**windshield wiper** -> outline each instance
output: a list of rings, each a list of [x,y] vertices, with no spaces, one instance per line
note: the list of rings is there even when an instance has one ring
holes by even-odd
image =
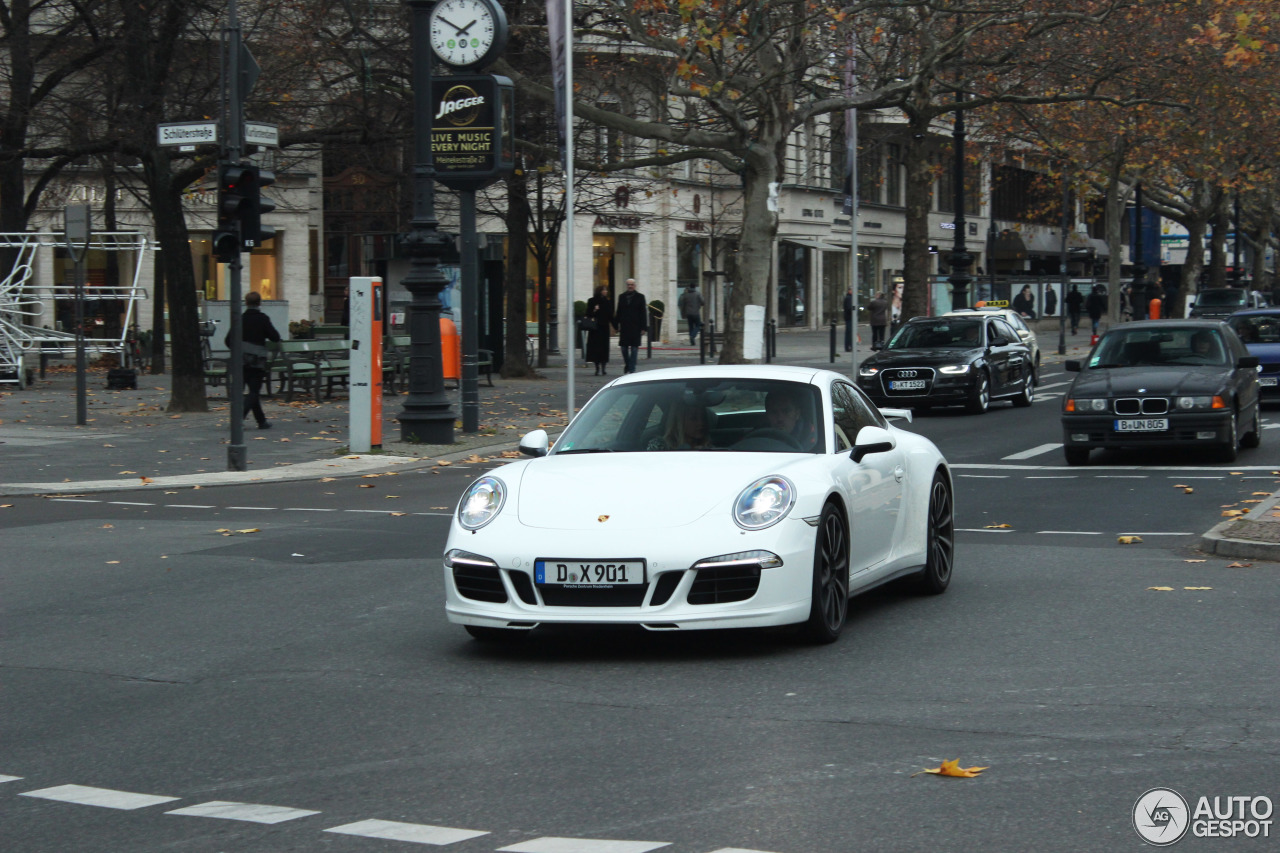
[[[613,448],[603,447],[593,447],[589,448],[574,448],[557,451],[555,455],[581,454],[594,453],[611,453],[616,452]]]

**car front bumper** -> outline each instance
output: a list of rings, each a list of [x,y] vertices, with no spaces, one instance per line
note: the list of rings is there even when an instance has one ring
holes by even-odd
[[[976,372],[971,370],[963,374],[952,375],[937,373],[925,389],[902,392],[888,390],[880,377],[858,377],[858,385],[877,405],[896,406],[963,405],[974,395]]]
[[[1236,440],[1230,433],[1230,413],[1226,410],[1197,412],[1171,412],[1160,417],[1168,421],[1168,429],[1137,432],[1123,432],[1116,429],[1117,420],[1142,420],[1137,416],[1120,418],[1114,415],[1081,415],[1063,414],[1062,419],[1064,446],[1068,448],[1132,448],[1157,446],[1214,445]]]
[[[703,519],[687,528],[631,534],[590,530],[549,530],[503,525],[471,534],[454,524],[446,550],[458,549],[487,558],[497,566],[464,570],[443,566],[447,617],[451,623],[487,627],[528,629],[543,624],[637,625],[654,631],[778,626],[802,622],[809,617],[816,529],[802,518],[792,515],[764,531],[744,531],[722,519]],[[534,564],[537,559],[602,560],[644,559],[647,581],[641,585],[575,590],[536,585]],[[746,566],[694,569],[694,564],[715,556],[765,550],[780,557],[783,565],[770,568]]]

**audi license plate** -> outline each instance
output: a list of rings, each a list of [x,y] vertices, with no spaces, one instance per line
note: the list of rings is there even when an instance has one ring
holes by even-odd
[[[926,380],[915,379],[917,380],[894,380],[889,382],[889,386],[890,390],[898,391],[917,390],[923,390],[926,386]]]
[[[1272,387],[1277,386],[1277,377],[1273,376],[1259,376],[1258,379],[1259,385],[1263,387]]]
[[[1149,418],[1147,419],[1119,419],[1114,422],[1115,430],[1119,432],[1145,432],[1164,431],[1169,429],[1168,418]]]
[[[645,562],[641,560],[597,560],[539,559],[535,562],[535,583],[542,585],[554,585],[569,588],[609,588],[619,585],[641,585],[645,583]]]

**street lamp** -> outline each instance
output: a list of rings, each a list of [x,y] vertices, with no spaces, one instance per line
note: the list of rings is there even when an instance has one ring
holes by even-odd
[[[1135,184],[1134,251],[1134,264],[1130,300],[1133,320],[1144,320],[1147,316],[1145,300],[1146,285],[1145,281],[1147,269],[1144,260],[1142,221],[1143,200],[1141,182]]]
[[[456,415],[444,388],[439,320],[442,306],[440,294],[448,283],[440,269],[440,259],[454,242],[452,236],[439,230],[434,208],[434,183],[436,175],[431,150],[432,120],[432,53],[430,47],[430,14],[435,0],[406,0],[412,12],[411,36],[414,121],[413,208],[410,233],[406,237],[406,247],[411,259],[410,270],[402,282],[413,298],[406,310],[410,338],[408,394],[399,415],[402,441],[433,444],[453,444]]]
[[[954,201],[954,246],[950,258],[951,273],[948,280],[952,288],[952,310],[968,308],[968,286],[971,280],[969,269],[973,262],[973,256],[966,250],[965,237],[964,151],[965,137],[963,94],[956,92],[956,101],[959,106],[956,110],[953,131],[954,161],[953,165]]]

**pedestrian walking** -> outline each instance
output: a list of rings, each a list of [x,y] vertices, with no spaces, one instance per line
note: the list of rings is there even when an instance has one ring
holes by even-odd
[[[1065,304],[1070,323],[1072,335],[1077,334],[1084,302],[1084,297],[1079,292],[1077,286],[1073,284],[1070,291],[1065,298]]]
[[[1044,316],[1051,317],[1057,315],[1058,301],[1058,296],[1052,284],[1048,284],[1044,296]]]
[[[637,368],[638,351],[642,336],[649,327],[648,305],[644,295],[637,291],[635,280],[628,278],[626,282],[626,291],[619,296],[612,323],[613,327],[619,332],[619,343],[624,362],[624,373],[634,373]]]
[[[585,360],[592,363],[595,368],[595,375],[607,375],[607,364],[609,360],[610,340],[610,329],[613,319],[613,309],[606,285],[600,285],[595,290],[594,294],[587,302],[584,319],[589,320],[585,346]]]
[[[845,352],[852,352],[853,346],[854,324],[854,302],[852,289],[850,286],[843,300],[843,314],[845,325]]]
[[[1090,318],[1092,326],[1092,334],[1097,335],[1101,319],[1107,310],[1107,298],[1102,285],[1095,285],[1085,303],[1085,309]]]
[[[1035,319],[1035,314],[1034,307],[1035,301],[1035,297],[1029,284],[1024,286],[1017,296],[1013,297],[1012,308],[1016,311],[1023,317],[1027,319]]]
[[[691,346],[697,346],[697,337],[702,327],[701,312],[703,304],[703,299],[695,284],[690,283],[684,293],[679,297],[677,306],[680,313],[686,320]]]
[[[879,291],[868,304],[868,314],[872,335],[871,346],[873,350],[878,350],[883,348],[885,342],[886,330],[889,323],[890,305],[884,291]]]
[[[271,423],[266,417],[260,401],[260,391],[266,379],[270,353],[266,346],[267,341],[279,342],[282,338],[270,319],[261,309],[261,295],[254,290],[244,296],[245,309],[242,316],[241,329],[241,338],[243,377],[247,391],[244,416],[253,414],[259,429],[271,429]],[[229,331],[223,342],[230,349],[232,344]]]

